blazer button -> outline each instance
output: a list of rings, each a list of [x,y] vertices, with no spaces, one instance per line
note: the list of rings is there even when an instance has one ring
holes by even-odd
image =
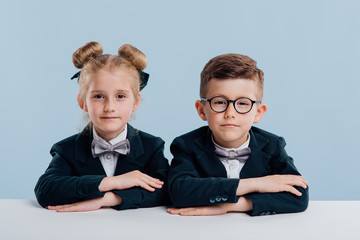
[[[210,197],[210,201],[209,199],[210,203],[215,203],[215,201],[216,201],[214,197]]]
[[[228,200],[228,195],[222,195],[221,199],[223,200],[221,201],[225,201],[224,202]]]
[[[277,213],[274,211],[270,213],[273,215]]]
[[[262,212],[258,215],[263,216],[267,214],[264,212]]]
[[[265,215],[270,215],[272,213],[270,212],[266,212]]]
[[[215,202],[220,202],[221,201],[221,197],[220,196],[216,196],[215,200],[217,201]]]

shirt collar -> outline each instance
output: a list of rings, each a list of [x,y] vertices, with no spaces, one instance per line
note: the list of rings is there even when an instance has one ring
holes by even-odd
[[[116,137],[108,141],[108,142],[106,141],[98,135],[94,127],[93,128],[93,135],[94,139],[102,141],[106,143],[111,143],[109,144],[113,145],[121,141],[126,139],[127,133],[127,126],[126,126],[123,132],[122,132]]]
[[[236,150],[240,150],[244,148],[247,148],[248,147],[250,142],[250,137],[248,133],[247,139],[240,147],[236,148],[226,148],[219,145],[214,141],[213,135],[211,135],[211,137],[212,141],[216,148],[219,148],[227,151]]]

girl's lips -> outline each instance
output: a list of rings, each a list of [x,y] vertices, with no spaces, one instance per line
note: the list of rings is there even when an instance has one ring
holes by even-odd
[[[101,117],[104,119],[116,119],[118,117]]]

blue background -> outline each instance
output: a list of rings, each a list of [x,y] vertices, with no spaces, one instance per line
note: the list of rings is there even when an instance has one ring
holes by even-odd
[[[52,144],[79,131],[82,113],[76,102],[77,83],[69,78],[77,71],[70,60],[74,51],[88,41],[97,41],[103,45],[105,53],[116,54],[119,47],[125,43],[130,43],[142,50],[148,57],[147,71],[151,74],[149,84],[142,92],[143,100],[132,125],[140,129],[162,137],[166,142],[166,156],[171,159],[169,146],[174,137],[206,124],[197,115],[193,102],[198,98],[200,72],[209,59],[220,54],[232,52],[245,54],[256,60],[259,66],[265,73],[265,89],[264,102],[270,107],[263,119],[257,126],[282,136],[287,140],[287,152],[294,158],[296,166],[310,183],[310,200],[360,200],[359,159],[360,140],[359,119],[359,102],[360,80],[359,75],[360,43],[360,2],[355,0],[323,1],[175,1],[13,1],[0,2],[1,55],[0,59],[1,81],[0,156],[0,198],[34,198],[33,189],[38,177],[43,173],[51,159],[49,151]]]

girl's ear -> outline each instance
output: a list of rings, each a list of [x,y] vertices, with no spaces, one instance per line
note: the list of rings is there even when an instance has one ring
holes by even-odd
[[[260,121],[264,115],[267,110],[267,105],[265,104],[260,103],[257,109],[256,116],[255,114],[254,122],[252,123],[256,123]]]
[[[141,95],[139,92],[138,95],[135,97],[134,102],[133,109],[132,110],[133,112],[136,111],[140,104],[141,99]]]
[[[198,99],[195,103],[195,105],[197,112],[199,116],[202,120],[207,121],[207,118],[205,114],[204,107],[203,103],[199,100]]]
[[[81,99],[79,94],[78,93],[77,98],[78,104],[81,109],[86,112],[88,112],[88,110],[86,106],[85,101],[84,101]]]

